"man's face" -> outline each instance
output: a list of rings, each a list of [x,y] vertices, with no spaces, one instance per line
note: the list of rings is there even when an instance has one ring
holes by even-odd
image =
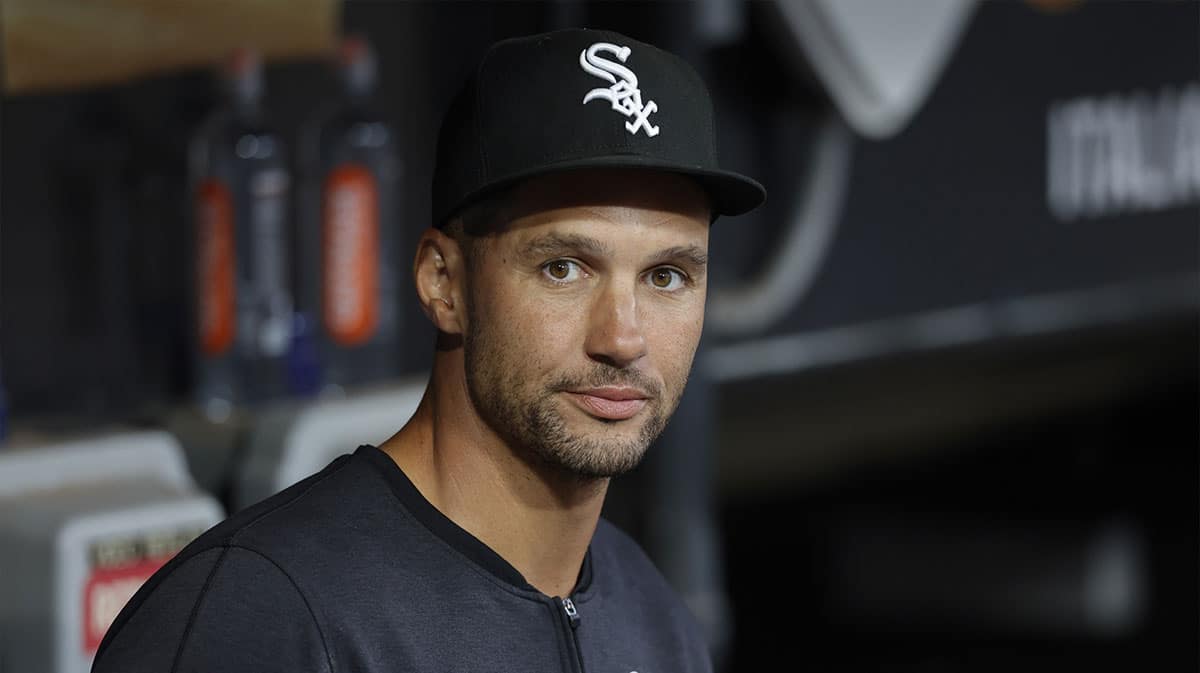
[[[634,468],[678,404],[701,333],[705,298],[709,210],[703,193],[688,180],[674,175],[634,171],[588,171],[538,179],[525,183],[512,194],[507,223],[476,241],[468,278],[469,314],[464,339],[466,377],[471,399],[485,422],[527,457],[585,478],[611,477]]]

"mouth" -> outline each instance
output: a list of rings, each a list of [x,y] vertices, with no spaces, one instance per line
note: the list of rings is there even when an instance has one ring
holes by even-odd
[[[587,389],[565,391],[568,397],[585,412],[595,417],[606,420],[625,420],[631,418],[641,411],[648,402],[649,396],[639,389],[622,387],[604,387]]]

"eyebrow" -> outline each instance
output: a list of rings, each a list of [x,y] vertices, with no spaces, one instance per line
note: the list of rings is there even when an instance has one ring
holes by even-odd
[[[598,239],[578,234],[550,233],[530,240],[521,249],[522,255],[528,257],[552,256],[570,252],[577,252],[599,257],[614,255],[614,250],[610,245]],[[683,260],[698,268],[705,268],[708,262],[708,256],[705,250],[696,245],[680,245],[656,251],[651,258],[651,263],[656,264],[676,260]]]
[[[597,239],[577,234],[557,233],[550,233],[533,239],[524,245],[521,249],[522,254],[527,257],[554,255],[569,251],[586,253],[596,256],[611,256],[613,252],[612,247]]]
[[[695,267],[702,268],[706,267],[708,262],[708,256],[705,250],[695,245],[684,245],[682,246],[674,246],[660,251],[655,254],[653,259],[653,263],[658,263],[676,260],[683,260],[688,262]]]

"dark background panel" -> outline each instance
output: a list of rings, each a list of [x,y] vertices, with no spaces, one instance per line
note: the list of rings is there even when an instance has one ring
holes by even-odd
[[[855,144],[849,194],[836,239],[811,293],[773,332],[792,333],[968,304],[1139,281],[1200,268],[1200,205],[1066,222],[1055,220],[1046,202],[1046,119],[1052,104],[1074,98],[1157,93],[1164,85],[1179,88],[1200,81],[1200,7],[1195,3],[1090,2],[1060,13],[1039,12],[1022,2],[982,2],[945,71],[913,121],[893,139]]]

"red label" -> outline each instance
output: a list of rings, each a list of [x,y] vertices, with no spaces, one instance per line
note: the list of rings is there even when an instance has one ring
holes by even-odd
[[[231,194],[224,184],[214,179],[207,179],[200,184],[197,193],[197,282],[199,309],[200,346],[204,355],[215,356],[224,353],[233,343],[235,331],[235,260],[233,210]]]
[[[148,578],[169,560],[170,556],[156,559],[147,559],[128,565],[111,568],[94,569],[85,584],[83,599],[83,641],[86,654],[94,654],[108,629],[120,611],[134,594]]]
[[[334,169],[327,179],[324,190],[323,237],[323,316],[326,329],[334,341],[345,346],[361,345],[372,338],[378,323],[379,241],[378,198],[376,182],[372,174],[361,166],[346,164]]]

